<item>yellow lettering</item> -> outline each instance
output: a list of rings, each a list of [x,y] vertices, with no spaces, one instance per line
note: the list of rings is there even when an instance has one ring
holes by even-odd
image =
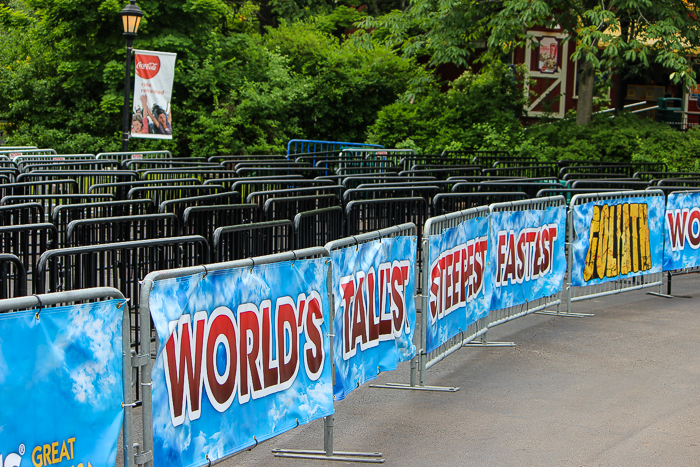
[[[641,269],[645,271],[651,269],[651,262],[650,245],[649,234],[648,219],[647,204],[640,204],[641,211],[640,218],[640,243]]]
[[[51,443],[52,463],[52,464],[60,462],[59,461],[58,457],[57,459],[58,451],[58,441]]]
[[[605,269],[607,258],[606,250],[608,242],[608,237],[609,209],[608,205],[603,205],[602,210],[600,226],[599,241],[596,257],[596,269],[599,279],[605,277]]]
[[[72,460],[74,457],[73,443],[75,442],[75,437],[71,437],[73,438],[69,438],[67,441],[70,445],[70,459]]]
[[[593,206],[593,214],[590,229],[589,247],[586,259],[586,263],[583,274],[584,281],[589,281],[592,277],[595,270],[596,260],[596,254],[599,240],[600,220],[600,206]]]
[[[614,252],[616,237],[616,230],[615,226],[616,216],[616,206],[610,206],[610,214],[608,222],[607,243],[607,250],[606,252],[607,260],[606,277],[613,277],[617,276],[617,260],[615,259]]]
[[[32,454],[32,461],[35,467],[43,467],[42,448],[42,446],[37,446],[33,449]]]
[[[623,231],[622,236],[622,248],[620,270],[620,274],[624,275],[629,273],[631,269],[630,244],[630,227],[629,204],[625,203],[622,209],[622,227]]]
[[[51,461],[50,456],[51,447],[49,444],[45,444],[44,446],[43,444],[43,451],[44,465],[51,465]]]
[[[84,467],[83,463],[80,463],[76,466],[79,467]]]
[[[63,462],[64,457],[65,455],[66,460],[70,460],[70,456],[69,455],[67,446],[65,441],[63,441],[61,451],[60,458],[59,462]]]
[[[639,251],[638,228],[639,204],[630,204],[630,216],[631,226],[632,240],[631,244],[632,262],[632,271],[635,272],[639,271]]]

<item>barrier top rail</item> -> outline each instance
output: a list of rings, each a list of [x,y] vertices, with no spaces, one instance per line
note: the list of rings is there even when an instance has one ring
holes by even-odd
[[[348,246],[352,246],[384,238],[385,237],[392,237],[407,232],[411,235],[417,235],[417,228],[415,224],[411,222],[398,225],[345,238],[329,242],[323,247],[329,252],[336,249]]]
[[[645,190],[623,191],[578,194],[572,197],[570,205],[573,206],[589,202],[593,202],[602,199],[613,199],[626,198],[645,197],[650,195],[661,196],[665,196],[663,191],[657,188],[648,188]]]
[[[288,142],[287,149],[287,155],[295,154],[304,152],[306,153],[311,152],[328,150],[330,151],[354,147],[361,148],[378,148],[383,149],[381,145],[347,142],[326,141],[314,140],[309,140],[293,139]]]
[[[497,203],[490,205],[490,212],[497,212],[511,210],[521,211],[526,206],[533,206],[529,209],[542,209],[554,206],[562,206],[567,204],[564,196],[559,195],[549,197],[535,198]]]
[[[121,161],[125,159],[138,159],[161,158],[168,159],[172,158],[172,154],[166,150],[161,151],[146,151],[124,152],[115,152],[101,153],[97,154],[96,159],[113,159]]]
[[[48,306],[53,305],[80,300],[91,300],[115,298],[120,299],[125,299],[124,295],[116,288],[108,287],[98,287],[87,289],[81,289],[21,297],[0,300],[0,313],[17,310]]]
[[[8,149],[0,148],[0,155],[7,155],[12,159],[15,157],[25,155],[56,155],[56,150],[48,148],[46,149]]]

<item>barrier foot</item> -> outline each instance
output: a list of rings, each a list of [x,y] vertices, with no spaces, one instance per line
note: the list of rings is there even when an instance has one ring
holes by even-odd
[[[583,313],[563,312],[545,310],[541,311],[538,311],[533,314],[549,315],[553,316],[566,317],[572,317],[579,318],[596,316],[591,313]]]
[[[384,463],[385,459],[382,457],[382,453],[365,453],[357,452],[335,451],[329,455],[323,450],[305,450],[283,449],[273,449],[272,452],[275,457],[286,458],[333,461],[348,462],[371,463]]]
[[[694,298],[692,296],[680,295],[674,295],[666,294],[658,292],[647,292],[647,296],[648,295],[656,296],[669,299],[678,298],[690,299]]]
[[[369,387],[375,388],[396,389],[413,390],[424,391],[447,392],[455,392],[459,391],[459,387],[428,386],[424,386],[418,385],[412,386],[406,383],[388,383],[384,384],[370,384]]]
[[[470,342],[462,345],[464,347],[514,347],[517,345],[513,342],[499,341],[488,341],[484,342]]]

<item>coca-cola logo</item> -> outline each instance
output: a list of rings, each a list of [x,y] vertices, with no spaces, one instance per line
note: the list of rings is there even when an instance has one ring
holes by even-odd
[[[143,79],[150,79],[156,76],[159,71],[160,67],[160,60],[158,56],[148,55],[144,55],[136,54],[136,65],[135,70],[137,75]]]

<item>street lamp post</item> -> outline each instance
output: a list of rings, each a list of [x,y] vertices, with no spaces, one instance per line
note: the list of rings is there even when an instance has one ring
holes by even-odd
[[[137,35],[137,33],[143,13],[135,3],[135,0],[130,0],[130,4],[124,7],[120,14],[122,18],[124,31],[123,34],[126,38],[127,47],[126,52],[125,82],[124,93],[123,119],[122,138],[122,152],[128,151],[129,129],[129,119],[130,111],[129,107],[130,79],[130,71],[132,47],[133,40]]]

